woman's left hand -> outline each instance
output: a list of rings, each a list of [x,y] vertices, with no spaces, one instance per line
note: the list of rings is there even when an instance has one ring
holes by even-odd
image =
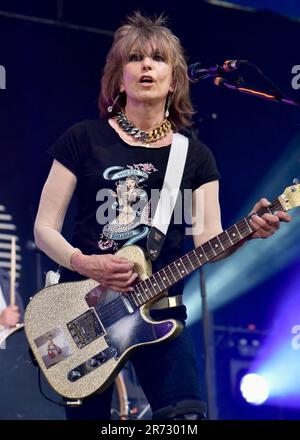
[[[280,226],[280,221],[289,222],[292,220],[291,216],[282,211],[277,211],[275,215],[268,213],[263,214],[261,217],[255,214],[252,215],[251,220],[251,225],[257,230],[249,238],[267,238],[274,234],[278,230]],[[259,202],[255,204],[250,214],[254,212],[258,212],[261,208],[269,206],[270,202],[266,198],[262,198]]]

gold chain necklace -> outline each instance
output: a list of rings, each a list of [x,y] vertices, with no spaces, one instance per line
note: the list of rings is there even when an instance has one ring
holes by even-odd
[[[124,112],[117,112],[116,119],[118,124],[120,128],[128,134],[132,136],[137,140],[146,143],[151,143],[161,139],[169,133],[171,129],[171,124],[168,119],[164,119],[160,124],[156,126],[152,129],[148,131],[144,131],[134,126],[127,118]]]

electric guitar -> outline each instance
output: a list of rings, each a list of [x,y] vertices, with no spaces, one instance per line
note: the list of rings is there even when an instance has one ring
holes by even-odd
[[[134,262],[134,270],[139,274],[139,278],[132,291],[125,294],[100,287],[96,281],[88,279],[83,281],[58,284],[45,288],[33,297],[25,312],[25,332],[34,355],[49,383],[59,394],[72,399],[84,398],[96,392],[101,392],[111,384],[132,352],[141,346],[157,343],[177,336],[182,329],[182,324],[175,320],[154,321],[149,314],[152,304],[167,295],[167,289],[206,263],[210,261],[253,233],[254,229],[248,216],[213,238],[155,273],[151,275],[151,263],[146,257],[142,249],[134,245],[121,248],[116,254]],[[284,191],[269,207],[259,210],[258,215],[280,211],[287,211],[300,205],[300,184],[295,184]]]

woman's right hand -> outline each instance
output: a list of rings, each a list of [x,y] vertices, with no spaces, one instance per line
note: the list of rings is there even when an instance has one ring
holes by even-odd
[[[124,258],[112,254],[98,255],[85,255],[79,252],[75,252],[71,257],[71,265],[74,270],[82,275],[83,275],[98,282],[103,288],[109,288],[121,292],[126,292],[131,290],[131,286],[137,277],[139,275],[133,271],[134,263]]]

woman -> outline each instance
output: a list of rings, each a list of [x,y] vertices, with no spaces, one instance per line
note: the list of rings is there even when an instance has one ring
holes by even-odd
[[[122,292],[129,291],[137,276],[130,261],[111,254],[125,244],[136,243],[143,246],[148,233],[151,216],[150,211],[145,208],[151,200],[151,189],[161,189],[174,132],[189,126],[193,110],[190,100],[187,67],[180,42],[165,25],[162,18],[152,20],[136,13],[117,31],[105,65],[99,102],[101,121],[82,121],[71,127],[49,150],[54,162],[43,190],[35,226],[35,236],[38,247],[54,260],[66,268],[60,281],[73,281],[85,277],[94,279],[103,286]],[[140,382],[150,403],[154,419],[200,419],[205,417],[204,405],[201,400],[198,369],[189,333],[185,327],[176,339],[139,349],[132,358]],[[190,141],[180,190],[189,189],[193,190],[192,207],[194,212],[204,194],[203,232],[194,234],[194,243],[198,246],[222,231],[218,194],[218,183],[219,175],[212,154],[208,148],[200,142]],[[67,409],[69,418],[110,419],[111,387],[102,394],[86,399],[82,408],[71,408]],[[157,270],[179,257],[183,254],[184,224],[176,224],[172,221],[159,258],[155,263],[153,270]],[[147,191],[149,202],[144,199],[143,219],[139,222],[126,221],[126,212],[122,213],[122,207],[132,207],[130,200],[118,202],[123,187],[132,194],[129,184],[133,182],[140,193]],[[252,222],[256,231],[250,238],[270,236],[279,228],[279,220],[290,221],[289,217],[281,212],[276,215],[266,214],[261,218],[253,214]],[[175,297],[175,307],[165,306],[152,312],[155,319],[176,318],[184,323],[186,318],[185,307],[179,301],[183,286],[179,283],[169,290],[169,295]],[[78,212],[72,245],[63,238],[61,230],[67,208],[75,190],[78,200]],[[252,210],[256,211],[269,203],[263,198]],[[107,216],[107,212],[117,213],[122,222],[115,222],[116,216]],[[115,182],[119,184],[119,192],[114,192]],[[130,133],[123,128],[132,125]]]

